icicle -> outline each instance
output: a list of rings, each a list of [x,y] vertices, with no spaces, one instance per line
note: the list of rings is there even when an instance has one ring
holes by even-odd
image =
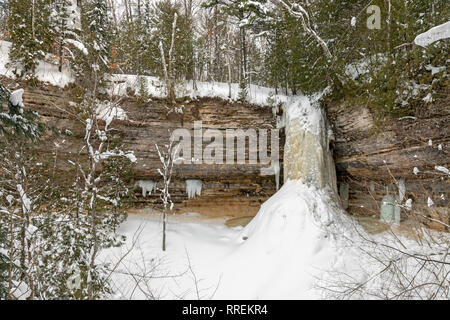
[[[154,189],[156,192],[156,182],[152,180],[138,180],[135,185],[140,187],[142,190],[142,196],[145,197],[148,195],[152,195],[151,194]]]
[[[385,222],[386,223],[391,223],[395,221],[395,198],[391,195],[389,193],[389,189],[390,188],[386,187],[386,193],[387,193],[382,199],[381,205],[380,208],[380,215],[381,221]]]
[[[277,191],[279,188],[279,187],[280,181],[279,183],[280,177],[280,167],[278,162],[273,165],[275,175],[276,189]]]
[[[281,129],[285,127],[285,118],[284,114],[281,116],[277,116],[276,119],[276,127],[277,129]]]
[[[201,195],[202,187],[202,182],[201,180],[193,179],[187,179],[186,182],[186,191],[188,195],[188,198],[193,198],[197,195],[199,196]]]

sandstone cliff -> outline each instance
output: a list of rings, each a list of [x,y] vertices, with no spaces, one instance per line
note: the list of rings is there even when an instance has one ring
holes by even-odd
[[[339,187],[348,212],[353,215],[378,216],[381,199],[386,194],[386,186],[396,195],[399,189],[395,182],[404,177],[406,184],[406,198],[413,198],[413,205],[417,212],[426,216],[440,219],[448,223],[450,206],[450,178],[435,170],[435,165],[450,168],[450,99],[448,95],[438,106],[416,111],[415,118],[390,118],[378,124],[368,108],[345,103],[331,103],[326,110],[336,138],[332,143]],[[276,124],[271,109],[247,104],[235,103],[209,98],[183,102],[183,113],[169,113],[164,100],[156,100],[140,105],[133,96],[121,98],[120,104],[129,117],[124,121],[115,120],[112,124],[124,145],[124,149],[134,151],[138,160],[130,185],[139,180],[160,180],[156,168],[160,166],[154,145],[167,143],[170,131],[177,128],[193,129],[193,121],[202,121],[204,129],[211,128],[223,130],[230,128],[274,128]],[[192,164],[175,166],[172,193],[176,213],[197,212],[210,216],[242,217],[255,215],[261,204],[277,191],[274,175],[261,175],[261,165],[220,165]],[[53,141],[47,140],[40,150],[44,159],[53,159],[57,151],[58,169],[65,180],[74,170],[65,159],[73,158],[81,149],[84,128],[64,111],[71,100],[68,90],[46,85],[32,87],[20,84],[25,89],[24,100],[26,106],[37,111],[46,123],[63,131],[70,130],[73,136],[58,138],[61,146],[56,150]],[[202,179],[202,193],[200,197],[187,199],[185,179]],[[159,196],[153,194],[143,199],[140,188],[135,188],[137,198],[136,207],[159,205]],[[282,131],[280,145],[280,165],[282,169],[284,136]],[[429,209],[426,202],[429,196],[435,205]],[[442,225],[423,220],[431,225],[443,229]],[[421,171],[416,174],[412,171],[415,166]],[[5,84],[13,84],[7,79],[1,79]],[[402,215],[404,219],[407,213],[404,209]],[[348,185],[348,199],[345,190]]]

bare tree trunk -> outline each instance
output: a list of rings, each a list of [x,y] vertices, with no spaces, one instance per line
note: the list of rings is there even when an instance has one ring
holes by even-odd
[[[176,12],[174,15],[174,19],[172,27],[172,32],[171,43],[168,55],[168,66],[167,66],[164,53],[163,46],[161,41],[159,42],[159,46],[163,68],[165,78],[167,94],[167,98],[171,103],[175,103],[175,80],[173,66],[174,62],[173,60],[173,56],[175,37],[177,18]]]
[[[387,24],[387,35],[388,47],[390,53],[391,47],[391,1],[389,0],[387,0],[388,9]]]
[[[174,19],[172,27],[172,31],[171,44],[169,52],[169,72],[170,80],[169,95],[168,97],[171,102],[175,103],[175,83],[173,65],[174,64],[173,57],[174,46],[176,29],[177,18],[177,14],[175,12],[174,17]]]
[[[110,4],[113,18],[114,23],[114,27],[116,31],[118,28],[118,22],[116,13],[115,0],[110,0]]]
[[[13,277],[13,269],[14,249],[13,251],[15,239],[14,236],[14,227],[13,229],[14,224],[13,221],[14,217],[12,212],[10,212],[10,223],[9,228],[10,233],[9,254],[9,259],[8,280],[8,288],[7,299],[13,299],[12,295]]]
[[[242,69],[242,74],[241,79],[246,82],[248,80],[247,77],[247,50],[246,41],[245,28],[243,27],[240,28],[241,36],[241,51],[242,59],[241,57],[242,63],[241,61],[242,65],[241,67]]]
[[[35,38],[35,0],[32,0],[32,19],[31,24],[33,41]]]
[[[231,86],[231,67],[230,58],[228,54],[228,52],[225,56],[227,65],[228,73],[228,98],[232,99],[231,98],[232,93]]]
[[[159,44],[159,48],[160,50],[162,65],[163,65],[164,79],[165,77],[167,95],[169,96],[169,92],[170,82],[168,73],[167,68],[163,46],[162,42],[160,40]]]

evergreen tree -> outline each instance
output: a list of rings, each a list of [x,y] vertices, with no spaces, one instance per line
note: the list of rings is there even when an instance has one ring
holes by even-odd
[[[33,73],[39,60],[44,59],[46,52],[50,51],[51,46],[53,42],[52,35],[50,31],[51,0],[10,0],[8,4],[9,14],[8,23],[8,27],[12,44],[10,51],[10,56],[11,64],[19,75],[24,75]]]
[[[82,35],[81,39],[83,45],[89,54],[78,53],[78,58],[76,62],[77,67],[75,68],[78,80],[81,87],[86,88],[92,83],[94,77],[97,77],[102,85],[104,80],[104,75],[110,70],[110,60],[112,49],[112,25],[109,14],[107,0],[87,0],[82,2],[81,11],[81,31]]]
[[[167,0],[163,0],[155,4],[151,11],[151,18],[150,25],[152,30],[151,34],[150,49],[157,68],[154,72],[161,76],[163,75],[161,66],[162,62],[159,48],[158,47],[160,41],[163,46],[165,54],[165,60],[168,61],[169,57],[169,49],[171,45],[172,31],[172,26],[174,19],[174,14],[177,13],[177,19],[175,36],[174,41],[173,64],[173,74],[176,80],[193,79],[194,54],[193,23],[190,17],[182,12],[180,4]]]
[[[58,68],[61,73],[65,58],[72,58],[73,54],[71,48],[74,44],[78,50],[83,50],[82,44],[78,41],[79,37],[77,33],[77,22],[78,18],[70,0],[54,0],[52,10],[52,23],[51,28],[57,48],[57,53],[59,60]]]
[[[119,51],[117,59],[120,61],[122,71],[132,74],[145,75],[151,75],[156,66],[151,53],[150,42],[151,42],[150,35],[151,28],[150,25],[150,18],[151,12],[149,0],[144,2],[139,2],[139,5],[131,16],[123,18],[120,22],[120,27],[116,34],[115,45]]]
[[[214,7],[222,8],[225,13],[237,20],[237,24],[240,32],[240,85],[239,100],[245,100],[247,95],[247,88],[249,84],[248,61],[248,29],[257,25],[263,21],[261,19],[265,17],[264,8],[265,0],[208,0],[203,3],[203,7],[207,8]]]

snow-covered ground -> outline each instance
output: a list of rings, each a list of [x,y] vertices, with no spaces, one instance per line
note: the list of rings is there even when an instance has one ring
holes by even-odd
[[[410,283],[404,291],[417,299],[429,296],[429,292],[439,292],[435,298],[440,299],[445,298],[433,283],[438,279],[445,281],[450,267],[431,262],[431,266],[420,259],[432,257],[437,260],[448,250],[449,234],[432,232],[430,237],[422,233],[419,240],[412,238],[412,233],[404,234],[396,226],[376,235],[367,234],[353,219],[346,216],[330,199],[327,192],[305,184],[297,180],[290,180],[273,196],[263,204],[257,216],[245,227],[227,228],[222,220],[208,220],[197,215],[169,216],[166,252],[161,250],[162,232],[161,218],[154,212],[150,215],[130,215],[120,228],[119,233],[127,236],[126,246],[104,250],[100,259],[111,264],[114,299],[304,299],[345,298],[354,299],[395,297],[396,293],[403,291],[401,283]],[[421,288],[408,290],[408,286]],[[396,280],[396,272],[402,275]]]
[[[157,298],[212,299],[308,299],[320,297],[322,293],[314,288],[315,280],[323,270],[327,270],[335,263],[341,249],[336,246],[336,238],[321,226],[330,222],[334,213],[330,212],[327,197],[320,191],[309,187],[297,181],[291,181],[282,187],[278,193],[264,204],[257,217],[246,227],[229,228],[222,224],[205,220],[196,223],[180,221],[175,217],[169,217],[169,222],[166,252],[161,251],[161,223],[159,219],[142,215],[130,215],[118,232],[127,235],[127,243],[124,247],[110,249],[104,252],[103,259],[113,263],[120,261],[113,278],[116,292],[115,299],[140,299],[149,297],[150,292]],[[148,272],[148,282],[141,277]]]
[[[371,259],[363,249],[376,256],[377,251],[360,238],[350,243],[348,238],[325,232],[307,213],[292,209],[296,201],[292,201],[274,217],[258,217],[245,228],[240,227],[230,228],[218,221],[211,221],[197,217],[191,222],[185,217],[170,216],[167,237],[167,251],[161,251],[161,220],[152,215],[130,215],[118,232],[127,236],[126,246],[105,250],[101,258],[111,263],[113,269],[112,279],[115,299],[319,299],[336,297],[333,290],[344,290],[344,285],[356,285],[365,283],[367,295],[361,296],[355,291],[346,298],[378,298],[368,293],[388,290],[387,284],[392,283],[389,274],[382,278],[375,277],[384,267]],[[398,242],[394,241],[389,231],[371,236],[365,234],[369,239],[403,249],[405,245],[410,252],[428,253],[432,248],[427,245],[419,245],[417,241],[405,236],[398,236]],[[404,268],[405,276],[414,275],[422,264],[410,258],[407,265],[402,265],[398,268]],[[281,198],[287,196],[292,200],[292,190],[280,190],[282,194],[265,207],[282,206]],[[385,251],[386,259],[391,258],[392,252]],[[425,272],[421,276],[424,282],[429,275]],[[260,228],[257,233],[253,233],[255,225]]]
[[[144,83],[149,95],[156,98],[162,98],[166,97],[165,86],[164,82],[157,77],[149,76],[141,76],[122,74],[113,74],[111,78],[112,85],[110,94],[119,95],[125,95],[128,88],[134,89],[137,93],[139,89],[140,81]],[[224,99],[229,99],[229,87],[228,83],[216,82],[202,82],[196,81],[195,86],[191,80],[184,83],[177,83],[176,88],[176,93],[177,97],[183,97],[188,96],[193,98],[200,97],[216,97]],[[275,95],[275,89],[250,84],[247,94],[247,102],[259,105],[268,105],[282,102],[286,102],[289,98],[285,95],[281,94]],[[231,83],[231,100],[237,100],[239,95],[239,84],[235,83]]]

